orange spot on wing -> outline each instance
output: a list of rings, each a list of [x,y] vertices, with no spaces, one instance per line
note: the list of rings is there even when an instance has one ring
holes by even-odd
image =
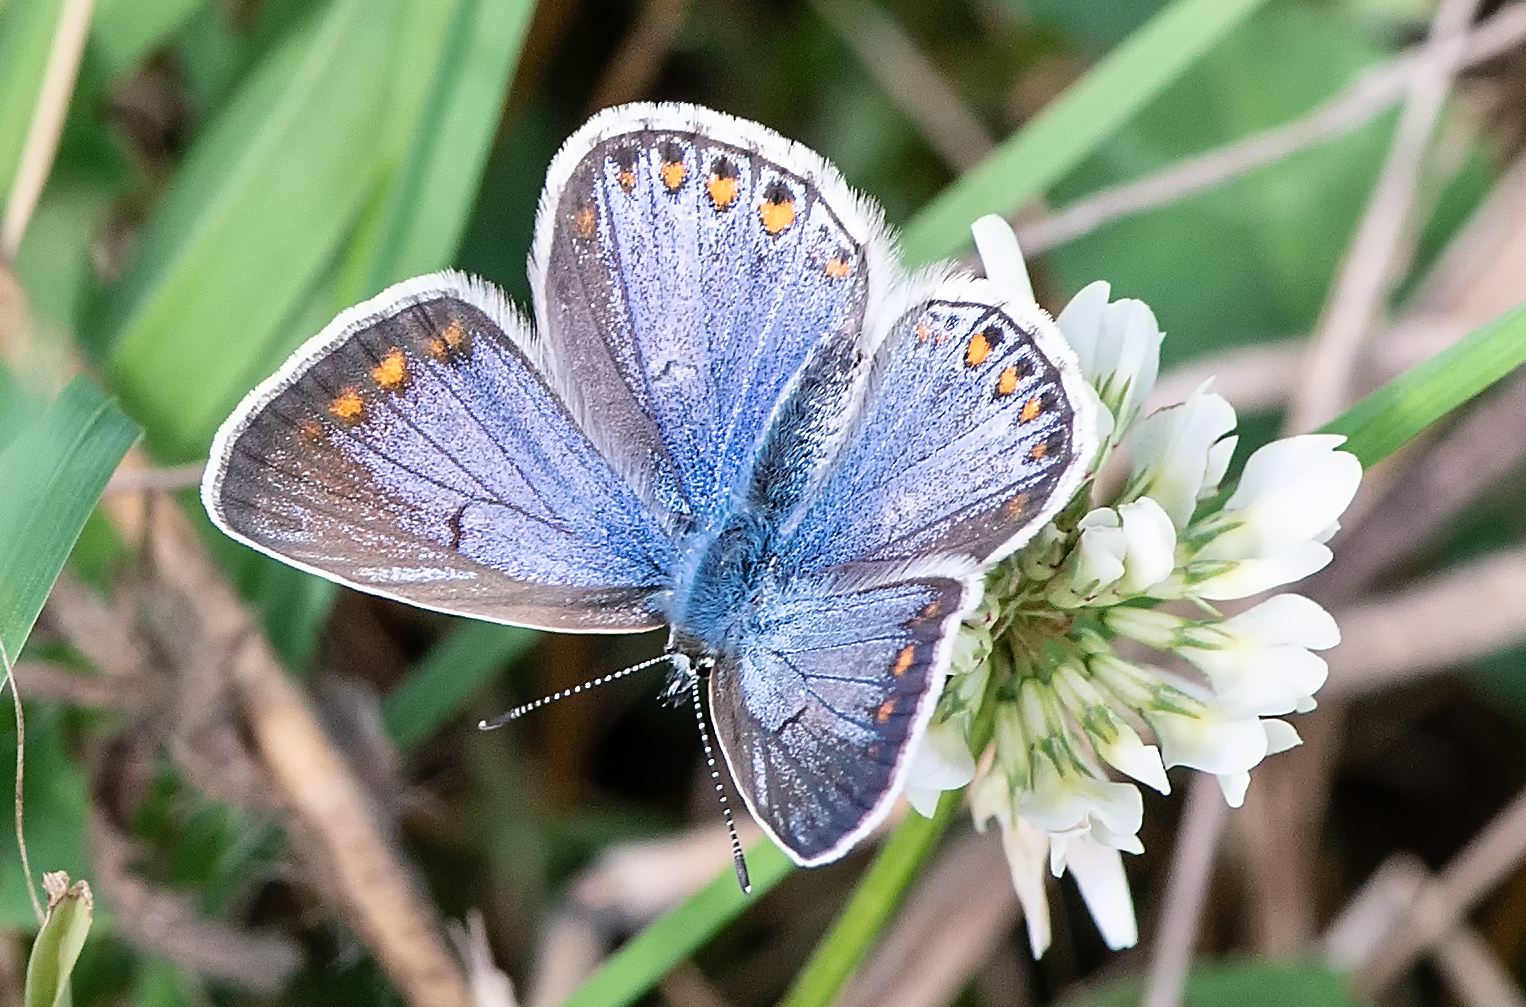
[[[1034,397],[1029,399],[1024,405],[1020,414],[1020,421],[1025,423],[1030,422],[1038,417],[1043,411],[1042,403],[1038,397]]]
[[[321,423],[308,417],[300,422],[299,429],[304,438],[313,443],[321,443],[325,438],[325,432]]]
[[[380,387],[393,392],[401,390],[406,384],[409,377],[406,360],[401,350],[394,347],[371,371],[372,378]]]
[[[875,713],[875,718],[878,723],[885,723],[893,713],[897,702],[897,698],[893,697],[879,706]]]
[[[1026,510],[1029,498],[1028,493],[1018,493],[1006,502],[1003,509],[1008,520],[1019,518]]]
[[[346,387],[341,392],[330,404],[329,409],[330,413],[340,420],[347,423],[353,423],[360,420],[364,411],[364,403],[357,389],[353,387]]]
[[[1018,376],[1016,367],[1010,365],[1002,370],[997,383],[996,395],[1003,397],[1011,395],[1016,389],[1018,382]]]
[[[424,345],[429,355],[440,363],[450,364],[470,351],[471,337],[459,319],[452,319],[440,334],[427,340]]]
[[[763,227],[769,235],[778,235],[792,225],[795,219],[796,213],[793,198],[779,201],[765,201],[759,208],[759,216]]]
[[[1041,441],[1030,450],[1030,457],[1034,460],[1041,460],[1047,455],[1047,443]]]
[[[592,206],[586,205],[577,212],[574,221],[578,237],[585,239],[591,238],[594,233],[596,221],[596,215]]]
[[[616,180],[622,190],[628,194],[632,192],[636,182],[636,176],[634,170],[627,168],[620,168],[616,174]]]
[[[975,334],[970,340],[966,350],[965,359],[966,365],[972,368],[978,366],[984,362],[990,354],[992,347],[991,343],[984,332]]]
[[[841,279],[847,277],[851,271],[851,265],[847,259],[839,255],[833,255],[826,263],[824,268],[827,275],[833,279]]]
[[[930,619],[939,615],[941,611],[941,606],[939,601],[935,600],[930,602],[922,609],[920,614],[922,619]]]
[[[725,211],[737,200],[740,188],[740,181],[734,174],[729,176],[716,172],[711,175],[706,184],[707,193],[717,210]]]
[[[681,160],[665,161],[660,167],[659,172],[664,185],[670,192],[675,192],[682,186],[687,177],[688,171],[687,165]]]
[[[892,674],[896,677],[902,677],[911,666],[915,656],[915,645],[907,645],[899,654],[896,662],[892,668]]]
[[[918,344],[925,344],[932,335],[931,327],[924,321],[920,321],[917,326],[915,334]]]

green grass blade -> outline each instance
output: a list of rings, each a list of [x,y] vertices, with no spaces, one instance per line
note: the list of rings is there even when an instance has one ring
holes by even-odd
[[[908,263],[919,264],[956,254],[971,243],[969,224],[987,213],[1009,215],[1062,178],[1226,34],[1260,7],[1266,0],[1176,0],[1096,64],[1088,73],[988,157],[924,207],[905,228],[900,241]]]
[[[93,915],[93,898],[88,884],[82,880],[68,886],[67,875],[52,875],[46,883],[58,885],[59,891],[50,890],[47,917],[33,945],[27,968],[24,997],[25,1007],[70,1007],[70,978],[91,926]]]
[[[781,1003],[781,1007],[830,1007],[862,958],[868,953],[927,857],[963,804],[963,791],[945,791],[931,820],[913,812],[908,813],[889,839]]]
[[[1526,305],[1519,306],[1476,330],[1462,340],[1378,389],[1323,428],[1324,432],[1346,434],[1345,449],[1353,452],[1366,468],[1390,454],[1438,420],[1526,363]]]
[[[4,203],[10,191],[33,113],[63,0],[6,0],[0,7],[0,206]]]
[[[112,349],[112,377],[127,406],[146,425],[151,445],[170,461],[192,458],[204,451],[211,433],[251,383],[246,373],[309,284],[309,279],[329,261],[383,168],[377,142],[386,125],[387,75],[392,72],[403,4],[397,1],[337,0],[273,50],[193,148],[177,172],[165,200],[143,233],[141,251],[123,284],[106,300],[98,338]]]
[[[93,14],[89,43],[91,57],[105,76],[114,77],[130,69],[179,30],[205,5],[209,0],[98,0]]]
[[[53,584],[110,475],[139,433],[139,428],[89,381],[78,377],[61,392],[55,401],[0,453],[0,640],[13,659],[18,655]]]
[[[382,718],[389,737],[402,750],[417,744],[460,715],[474,695],[491,679],[526,653],[542,636],[535,630],[478,622],[464,622],[425,655],[382,701]]]
[[[452,263],[475,202],[506,94],[534,7],[532,0],[460,0],[452,19],[406,159],[389,183],[378,223],[369,231],[370,240],[357,245],[338,296],[345,304],[365,298],[401,279],[440,269]]]
[[[652,988],[661,977],[703,945],[713,935],[794,870],[794,864],[771,841],[764,839],[748,850],[746,856],[753,890],[750,895],[742,893],[730,866],[689,899],[654,922],[607,960],[597,972],[565,1002],[562,1007],[619,1007],[634,1002]]]

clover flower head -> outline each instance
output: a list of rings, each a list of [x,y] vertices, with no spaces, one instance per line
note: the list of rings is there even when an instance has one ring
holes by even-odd
[[[1114,447],[1128,451],[1129,477],[1112,499],[1093,500],[1091,483],[1023,548],[990,571],[982,604],[962,629],[937,714],[912,761],[908,793],[917,809],[929,814],[939,791],[968,784],[976,826],[997,822],[1036,957],[1051,941],[1043,873],[1072,874],[1103,938],[1115,949],[1135,943],[1137,930],[1121,853],[1139,853],[1143,805],[1137,783],[1169,793],[1168,768],[1179,766],[1215,775],[1227,803],[1238,808],[1247,794],[1251,770],[1265,758],[1301,743],[1285,715],[1311,710],[1328,671],[1320,652],[1340,642],[1337,624],[1316,602],[1299,594],[1277,594],[1227,618],[1212,603],[1248,597],[1299,580],[1330,562],[1329,542],[1361,479],[1361,466],[1336,435],[1307,435],[1276,440],[1252,452],[1233,488],[1224,485],[1237,444],[1235,409],[1206,382],[1181,403],[1141,416],[1157,375],[1161,332],[1151,309],[1137,300],[1110,301],[1109,285],[1098,282],[1079,292],[1057,319],[1102,410],[1098,469]],[[1020,253],[1004,222],[988,217],[977,226],[977,243],[992,280],[1031,298]]]

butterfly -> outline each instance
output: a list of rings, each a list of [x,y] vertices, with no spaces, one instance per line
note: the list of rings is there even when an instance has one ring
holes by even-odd
[[[799,865],[836,860],[888,815],[939,695],[959,625],[980,601],[985,572],[1028,540],[1078,489],[1095,448],[1091,408],[1073,352],[1032,298],[946,266],[908,275],[876,205],[854,192],[821,156],[756,124],[686,104],[635,104],[600,112],[569,139],[548,167],[529,264],[535,317],[521,315],[494,286],[452,271],[409,279],[342,313],[245,398],[216,434],[201,496],[215,524],[255,549],[345,586],[443,612],[558,632],[623,633],[670,627],[667,646],[680,688],[707,682],[711,719],[725,763],[757,824]]]

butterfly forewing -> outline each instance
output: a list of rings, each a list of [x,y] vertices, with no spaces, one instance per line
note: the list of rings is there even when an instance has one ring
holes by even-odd
[[[766,131],[710,113],[653,109],[637,121],[599,117],[571,140],[553,167],[540,222],[534,275],[548,346],[591,435],[662,513],[684,526],[718,518],[752,461],[777,401],[814,348],[833,332],[859,336],[869,292],[867,241],[879,239],[877,218],[866,215],[824,161]],[[655,426],[664,449],[656,459],[632,458],[629,432]]]
[[[1007,304],[985,280],[949,279],[899,318],[877,350],[855,427],[801,520],[786,551],[807,570],[841,566],[901,565],[941,556],[959,556],[981,564],[1013,551],[1057,511],[1075,491],[1094,450],[1091,421],[1068,350],[1051,323],[1035,307]]]
[[[505,330],[516,322],[491,293],[456,276],[440,273],[342,316],[269,382],[257,389],[220,433],[204,494],[210,512],[227,530],[267,552],[358,588],[440,610],[545,628],[609,631],[650,628],[664,621],[654,597],[668,584],[673,549],[635,496],[598,455],[542,380],[521,346]]]

